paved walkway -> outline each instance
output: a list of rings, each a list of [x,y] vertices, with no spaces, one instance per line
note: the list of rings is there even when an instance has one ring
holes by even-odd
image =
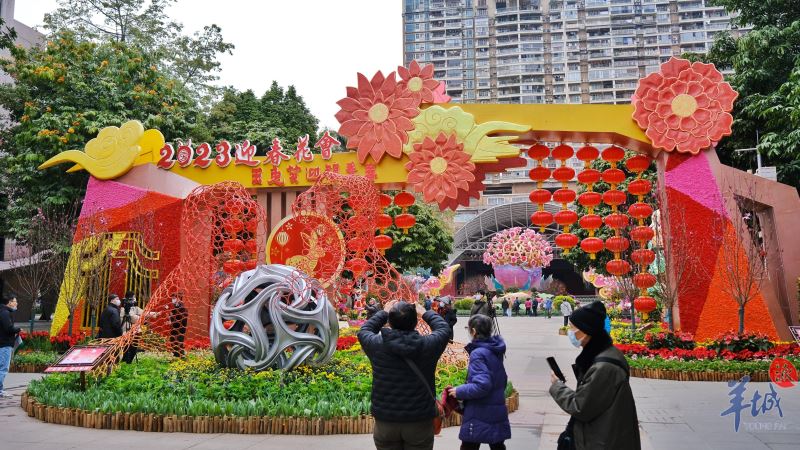
[[[659,381],[633,378],[632,385],[641,424],[644,449],[669,450],[723,449],[728,450],[797,449],[800,441],[800,387],[778,390],[783,417],[779,417],[775,410],[754,418],[749,408],[742,412],[742,423],[738,433],[734,432],[732,416],[720,417],[720,413],[729,406],[728,386],[724,383]],[[0,401],[0,428],[3,432],[2,447],[16,450],[29,449],[139,449],[149,447],[163,449],[213,449],[236,448],[332,450],[337,449],[374,449],[370,435],[345,435],[312,437],[290,436],[122,432],[45,424],[27,417],[19,406],[19,397],[29,381],[40,375],[10,374],[6,379],[6,387],[16,395],[14,399]],[[511,415],[512,439],[507,442],[508,450],[556,449],[555,440],[564,427],[567,417],[555,404],[547,393],[550,373],[544,358],[554,355],[570,379],[570,365],[579,351],[571,346],[566,338],[556,333],[562,318],[500,318],[500,327],[508,342],[509,350],[506,365],[510,378],[520,393],[520,409]],[[435,448],[458,449],[457,428],[448,428],[436,440]],[[762,395],[769,390],[767,383],[750,383],[745,394],[745,402],[749,402],[756,388]],[[456,330],[457,339],[466,340],[466,318],[459,318]]]

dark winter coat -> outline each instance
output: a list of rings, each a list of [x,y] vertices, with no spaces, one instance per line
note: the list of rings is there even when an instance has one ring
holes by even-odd
[[[482,299],[480,299],[475,301],[472,307],[470,312],[470,316],[478,314],[489,316],[489,303]]]
[[[388,312],[379,311],[363,325],[358,333],[358,338],[363,350],[371,362],[373,374],[371,398],[372,403],[371,412],[376,419],[386,422],[415,422],[436,417],[437,412],[433,398],[435,382],[435,369],[438,361],[447,346],[450,328],[446,322],[433,311],[428,311],[421,317],[431,327],[431,334],[422,337],[416,330],[406,331],[383,328],[388,320]],[[423,383],[406,362],[404,358],[408,358],[415,363],[426,379],[427,387]]]
[[[17,335],[21,332],[20,328],[14,326],[13,310],[6,305],[0,305],[0,347],[13,347],[15,343]]]
[[[101,314],[99,321],[99,329],[98,338],[113,338],[121,336],[123,334],[119,308],[110,302]]]
[[[440,314],[447,323],[450,328],[449,335],[449,340],[453,340],[454,336],[454,327],[458,320],[457,317],[457,312],[450,306],[446,306],[443,312],[440,309]]]
[[[554,383],[550,388],[549,392],[559,406],[574,418],[573,433],[577,450],[637,450],[641,448],[637,414],[633,395],[624,369],[612,363],[606,362],[590,362],[584,373],[581,367],[580,356],[574,369],[579,380],[575,391],[561,382]],[[610,345],[595,356],[610,358],[620,361],[625,367],[629,367],[622,353],[614,345]]]
[[[499,443],[511,437],[511,432],[505,400],[505,390],[507,382],[507,376],[503,363],[503,359],[507,346],[501,336],[493,336],[485,340],[474,340],[465,347],[470,356],[466,383],[456,388],[456,398],[464,401],[464,410],[463,419],[459,435],[459,439],[466,442],[491,443]]]

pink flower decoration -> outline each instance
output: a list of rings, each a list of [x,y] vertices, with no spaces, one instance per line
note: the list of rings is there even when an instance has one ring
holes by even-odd
[[[399,83],[400,87],[407,90],[410,94],[419,104],[426,103],[433,103],[435,97],[434,92],[441,83],[433,78],[434,66],[431,64],[421,67],[416,60],[412,60],[408,68],[399,65],[397,72],[401,79]]]
[[[633,118],[651,140],[654,147],[670,151],[695,154],[717,142],[723,137],[732,133],[733,118],[730,112],[738,95],[723,78],[722,74],[711,64],[697,62],[691,63],[686,59],[672,58],[661,66],[661,71],[641,79],[632,99],[634,106]]]

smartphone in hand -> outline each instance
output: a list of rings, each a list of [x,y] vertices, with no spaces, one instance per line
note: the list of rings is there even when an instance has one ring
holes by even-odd
[[[565,376],[556,362],[554,357],[547,357],[546,359],[549,366],[555,375],[563,382],[565,382]]]

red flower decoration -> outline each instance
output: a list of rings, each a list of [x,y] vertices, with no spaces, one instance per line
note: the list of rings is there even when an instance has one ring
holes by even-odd
[[[526,159],[519,157],[503,158],[494,163],[478,163],[474,172],[474,180],[470,182],[468,189],[459,192],[458,198],[454,199],[447,198],[443,202],[439,203],[440,210],[450,209],[454,211],[460,206],[468,206],[471,198],[479,199],[485,188],[483,182],[488,173],[499,173],[511,168],[517,168],[524,167],[527,163]]]
[[[418,105],[422,103],[434,103],[434,92],[440,83],[433,78],[434,66],[431,64],[421,67],[414,59],[407,68],[399,66],[397,72],[401,79],[398,84],[404,89],[408,90],[412,97],[414,97]]]
[[[385,78],[379,70],[370,81],[362,74],[358,73],[358,87],[347,87],[347,96],[336,103],[342,108],[335,116],[341,125],[338,132],[347,138],[347,148],[356,149],[359,160],[362,164],[366,159],[367,155],[371,155],[375,162],[379,162],[385,153],[397,158],[401,158],[403,146],[408,140],[407,132],[415,127],[412,121],[419,113],[417,100],[395,80],[394,71]]]
[[[651,140],[654,147],[676,152],[696,154],[732,132],[733,116],[729,113],[738,94],[733,90],[713,64],[706,64],[673,57],[661,66],[660,72],[650,74],[641,80],[632,99],[635,108],[633,118]]]
[[[409,154],[410,162],[406,164],[406,168],[409,172],[407,180],[416,192],[422,192],[425,202],[436,202],[441,206],[448,199],[453,200],[458,198],[460,192],[468,191],[470,182],[475,181],[475,164],[470,161],[471,155],[463,151],[463,144],[456,143],[456,135],[452,134],[448,137],[444,133],[440,133],[435,141],[426,136],[421,144],[414,144],[414,152]]]

